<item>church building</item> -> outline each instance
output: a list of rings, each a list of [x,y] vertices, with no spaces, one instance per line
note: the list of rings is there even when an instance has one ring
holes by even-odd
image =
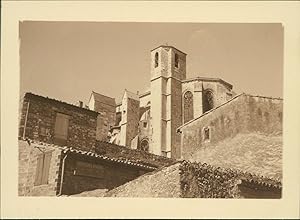
[[[186,58],[187,54],[172,46],[165,46],[163,45],[151,50],[151,66],[150,73],[151,75],[150,90],[142,94],[138,94],[125,90],[121,102],[116,104],[114,99],[109,97],[104,96],[93,91],[88,104],[90,110],[99,111],[97,130],[97,140],[108,141],[112,143],[146,151],[158,155],[175,158],[181,158],[181,136],[176,132],[178,127],[229,100],[235,95],[232,89],[233,87],[230,83],[218,78],[197,77],[188,79],[186,69]]]

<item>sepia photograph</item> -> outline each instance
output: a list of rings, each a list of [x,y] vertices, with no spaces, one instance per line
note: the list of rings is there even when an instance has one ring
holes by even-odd
[[[161,218],[263,218],[299,218],[300,186],[299,182],[300,164],[299,155],[300,106],[298,100],[299,88],[300,4],[279,2],[199,1],[184,2],[180,1],[87,1],[4,1],[1,6],[1,218]]]
[[[103,22],[69,22],[23,21],[19,23],[20,39],[20,112],[19,137],[19,196],[64,196],[186,198],[260,198],[281,199],[282,183],[283,51],[283,26],[279,23],[254,24],[238,23],[185,23]]]

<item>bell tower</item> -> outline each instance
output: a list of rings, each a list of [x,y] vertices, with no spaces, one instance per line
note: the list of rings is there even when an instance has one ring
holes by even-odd
[[[151,104],[152,138],[150,145],[150,152],[159,155],[175,158],[180,158],[180,135],[176,133],[176,129],[182,124],[182,80],[186,79],[186,54],[171,46],[159,46],[151,51]]]

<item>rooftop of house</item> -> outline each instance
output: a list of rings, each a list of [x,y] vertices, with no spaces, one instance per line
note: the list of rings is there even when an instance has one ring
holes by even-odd
[[[166,167],[164,167],[143,175],[135,179],[109,191],[104,194],[98,194],[99,196],[112,197],[181,197],[181,182],[182,176],[181,166],[186,163],[191,163],[187,161],[181,161]],[[249,183],[253,185],[258,186],[269,188],[275,188],[280,189],[282,186],[281,181],[279,180],[257,175],[252,173],[242,171],[235,169],[230,168],[230,169],[223,168],[204,163],[197,163],[200,170],[207,172],[207,171],[214,172],[214,170],[219,170],[219,173],[228,173],[233,174],[244,183]],[[91,192],[92,196],[97,196],[96,192]]]
[[[26,138],[19,137],[19,140],[27,141],[28,143],[29,144],[39,148],[44,147],[50,147],[61,150],[64,154],[70,154],[77,155],[85,157],[93,158],[95,159],[119,164],[129,166],[140,168],[150,171],[157,169],[157,167],[149,165],[144,163],[131,160],[127,158],[124,158],[109,156],[97,153],[90,151],[85,151],[68,146],[60,146],[53,144],[46,143],[41,141],[38,141]]]
[[[106,104],[112,106],[116,107],[114,106],[116,106],[115,98],[112,98],[108,96],[106,96],[102,94],[98,93],[94,91],[92,91],[89,101],[90,101],[91,97],[93,96],[95,100],[95,101]]]
[[[75,105],[59,100],[52,98],[46,97],[39,95],[34,94],[29,92],[27,92],[24,97],[24,99],[33,100],[38,100],[44,102],[46,102],[54,104],[62,105],[73,109],[77,111],[82,111],[87,113],[92,114],[96,116],[99,114],[98,112],[90,110],[90,109],[82,107]]]

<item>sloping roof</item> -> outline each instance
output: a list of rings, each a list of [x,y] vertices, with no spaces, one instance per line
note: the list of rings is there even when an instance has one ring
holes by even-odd
[[[85,151],[77,149],[67,146],[63,146],[63,147],[53,144],[46,143],[41,141],[38,141],[26,138],[19,137],[20,140],[22,140],[26,141],[30,144],[36,144],[40,146],[44,146],[51,147],[59,149],[64,153],[71,153],[83,156],[89,157],[115,163],[137,167],[152,171],[158,168],[154,167],[140,163],[131,161],[132,160],[127,159],[123,159],[105,156],[100,154],[95,153],[91,151]]]
[[[249,133],[247,134],[239,134],[234,137],[228,138],[214,145],[205,148],[201,148],[190,155],[189,160],[197,162],[205,163],[226,168],[237,169],[257,175],[275,179],[282,179],[282,135],[272,136],[255,133]]]
[[[194,78],[193,78],[182,80],[183,83],[185,83],[193,81],[206,81],[215,82],[219,82],[223,84],[229,88],[232,89],[233,87],[233,85],[219,78],[215,78],[203,77],[196,77]]]
[[[183,174],[181,170],[181,166],[188,161],[181,161],[171,165],[154,171],[143,175],[135,179],[109,191],[105,195],[105,197],[151,197],[158,198],[156,197],[165,198],[177,198],[182,197],[181,175]],[[209,167],[213,170],[218,169],[223,173],[228,173],[233,174],[244,183],[256,186],[263,186],[272,188],[276,188],[280,189],[282,186],[281,182],[278,180],[245,172],[235,169],[230,169],[214,166],[204,163],[198,163]]]
[[[151,50],[151,51],[156,50],[156,49],[161,47],[166,48],[171,48],[178,51],[179,52],[181,52],[183,54],[187,55],[187,54],[178,49],[173,46],[165,45],[162,45],[158,46]]]
[[[93,94],[95,101],[106,104],[112,106],[116,106],[115,98],[112,98],[101,94],[96,92],[92,91],[92,93],[90,98],[90,100]]]
[[[27,92],[24,97],[26,99],[32,100],[33,99],[47,102],[62,105],[71,108],[77,111],[80,111],[88,113],[95,115],[98,115],[99,113],[95,111],[75,105],[59,100],[52,98],[46,97],[39,95],[34,94],[29,92]]]
[[[156,171],[149,173],[143,175],[114,189],[110,190],[105,196],[106,197],[155,197],[165,198],[176,197],[180,197],[180,171],[179,169],[180,163],[175,164]]]

